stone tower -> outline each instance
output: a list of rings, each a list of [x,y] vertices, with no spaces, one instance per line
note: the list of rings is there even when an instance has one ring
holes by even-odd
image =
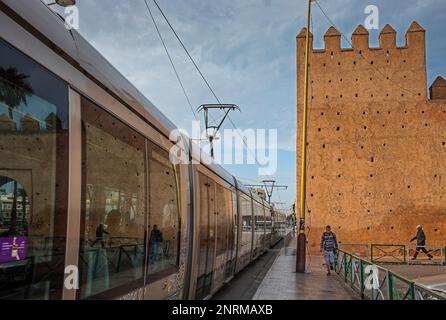
[[[307,227],[311,228],[310,249],[314,251],[319,244],[320,235],[325,225],[330,224],[343,244],[367,244],[374,243],[407,244],[415,232],[416,225],[420,224],[424,226],[429,244],[446,244],[446,154],[446,81],[439,77],[430,89],[430,101],[427,93],[425,31],[417,22],[413,22],[406,33],[406,45],[399,48],[396,43],[396,31],[388,24],[380,32],[379,48],[370,48],[369,43],[369,33],[362,25],[358,26],[352,35],[352,48],[341,48],[341,34],[332,26],[324,35],[325,49],[314,49],[311,34],[308,150]],[[297,164],[300,169],[301,154],[300,138],[301,126],[306,28],[297,37],[297,79],[298,125]],[[300,170],[297,170],[297,181],[300,182]]]

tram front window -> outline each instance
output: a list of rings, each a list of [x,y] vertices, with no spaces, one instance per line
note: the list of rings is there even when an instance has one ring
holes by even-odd
[[[24,55],[0,40],[0,225],[0,299],[61,299],[64,270],[67,205],[68,123],[68,85]]]

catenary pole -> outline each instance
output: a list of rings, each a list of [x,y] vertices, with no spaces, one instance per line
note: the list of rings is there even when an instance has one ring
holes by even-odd
[[[311,7],[311,2],[314,0],[308,0],[307,24],[306,35],[305,64],[304,90],[302,114],[302,124],[301,167],[299,203],[300,203],[299,225],[299,229],[297,241],[296,260],[296,273],[304,273],[306,268],[306,242],[305,225],[306,203],[306,191],[307,169],[307,133],[308,119],[307,119],[309,79],[309,65],[310,43],[310,29]]]

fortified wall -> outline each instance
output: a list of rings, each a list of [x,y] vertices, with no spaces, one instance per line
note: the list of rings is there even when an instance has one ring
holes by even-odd
[[[311,34],[308,137],[307,226],[310,230],[309,242],[311,252],[318,251],[320,235],[326,225],[330,224],[342,244],[407,244],[416,232],[415,228],[419,223],[424,226],[429,245],[446,243],[446,81],[439,76],[427,93],[425,31],[417,22],[413,22],[406,33],[406,44],[402,47],[396,46],[396,31],[387,24],[380,33],[378,48],[369,48],[369,32],[362,26],[358,26],[352,36],[352,48],[341,48],[341,34],[332,26],[325,34],[325,49],[313,49],[313,37]],[[298,106],[297,181],[300,182],[302,112],[304,77],[306,28],[297,37],[297,88]]]

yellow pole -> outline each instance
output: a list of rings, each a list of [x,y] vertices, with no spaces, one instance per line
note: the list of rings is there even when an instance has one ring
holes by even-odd
[[[311,4],[312,0],[308,0],[307,26],[306,33],[305,67],[304,90],[302,115],[303,113],[302,126],[302,144],[301,148],[302,152],[301,163],[300,192],[300,211],[299,232],[297,248],[296,271],[301,273],[305,272],[306,241],[305,230],[306,200],[307,156],[307,139],[308,111],[307,113],[308,105],[309,72],[310,39],[310,30]]]

